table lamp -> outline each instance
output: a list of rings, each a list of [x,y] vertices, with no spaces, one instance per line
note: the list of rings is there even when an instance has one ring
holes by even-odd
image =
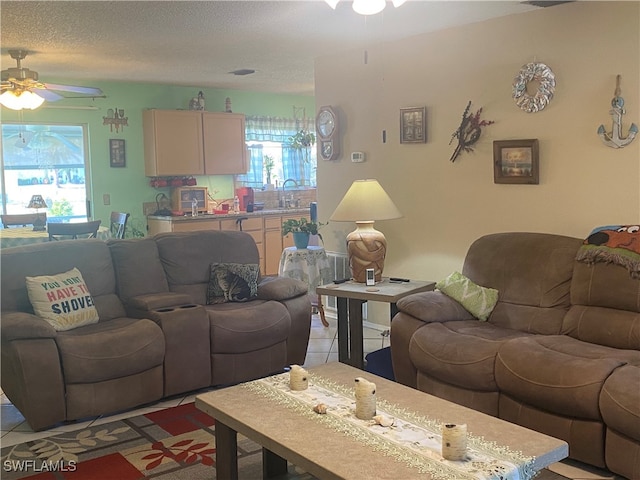
[[[28,205],[27,208],[32,208],[36,209],[36,218],[33,223],[33,231],[46,231],[46,223],[45,219],[40,217],[39,213],[39,209],[44,208],[44,209],[48,208],[47,204],[41,195],[32,195],[32,196]]]
[[[331,221],[356,221],[357,228],[347,236],[347,251],[353,280],[362,283],[366,283],[366,269],[374,269],[376,282],[381,281],[387,245],[384,235],[373,227],[374,221],[401,218],[402,215],[396,206],[377,180],[373,179],[355,180],[330,217]]]

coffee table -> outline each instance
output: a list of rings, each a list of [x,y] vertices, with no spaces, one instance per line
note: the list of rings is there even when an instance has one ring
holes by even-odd
[[[416,280],[406,282],[394,283],[387,278],[371,286],[353,281],[349,281],[338,284],[333,283],[317,287],[315,292],[319,295],[335,296],[337,300],[338,360],[361,369],[364,369],[363,330],[362,305],[368,301],[386,302],[390,304],[390,319],[397,313],[396,302],[407,295],[420,292],[433,290],[436,282]]]
[[[248,387],[256,382],[245,385],[238,385],[198,395],[195,401],[196,407],[215,418],[217,478],[238,479],[237,450],[237,432],[263,446],[263,474],[265,478],[280,475],[287,472],[287,460],[320,479],[434,479],[429,473],[422,473],[408,462],[382,453],[356,436],[349,435],[320,420],[319,415],[300,410],[281,403]],[[345,388],[352,388],[356,377],[360,376],[376,383],[378,404],[384,401],[413,414],[426,417],[440,423],[467,423],[469,434],[534,458],[531,469],[537,471],[568,456],[568,446],[566,442],[487,415],[387,380],[338,362],[307,369],[312,375]]]

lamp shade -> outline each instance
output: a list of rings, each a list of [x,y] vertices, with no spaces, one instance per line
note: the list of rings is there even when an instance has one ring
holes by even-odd
[[[41,195],[33,195],[31,198],[27,208],[33,208],[35,209],[46,208],[48,207],[45,201]]]
[[[403,217],[402,215],[387,193],[382,187],[376,179],[367,179],[363,180],[355,180],[329,219],[335,221],[370,221],[394,219]]]
[[[6,107],[14,110],[31,109],[36,109],[44,102],[44,98],[32,92],[26,90],[14,92],[16,91],[7,90],[0,95],[0,104]]]

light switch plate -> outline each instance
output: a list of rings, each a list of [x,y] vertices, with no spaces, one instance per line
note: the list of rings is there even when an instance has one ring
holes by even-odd
[[[110,205],[110,194],[103,194],[103,205]]]

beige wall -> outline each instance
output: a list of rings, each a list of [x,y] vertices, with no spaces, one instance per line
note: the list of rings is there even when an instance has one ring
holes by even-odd
[[[362,50],[316,59],[316,106],[331,105],[339,109],[343,132],[341,158],[318,164],[318,200],[320,221],[326,221],[354,179],[377,178],[404,214],[402,219],[375,223],[389,240],[385,275],[437,280],[460,268],[470,242],[486,233],[506,231],[536,231],[583,237],[596,225],[640,222],[640,137],[623,150],[605,147],[595,132],[600,124],[611,130],[609,110],[617,74],[622,74],[622,93],[628,110],[622,121],[625,134],[631,122],[640,125],[640,2],[585,2],[581,1],[424,35],[384,45],[370,45],[366,66]],[[497,140],[538,138],[540,145],[540,184],[535,186],[493,184],[492,141]],[[547,109],[531,115],[517,108],[511,96],[512,81],[523,64],[536,60],[548,64],[557,76],[556,94]],[[473,101],[472,110],[483,108],[482,118],[497,122],[485,129],[473,153],[462,153],[454,164],[449,161],[454,145],[448,144],[469,99]],[[424,145],[399,144],[399,111],[400,107],[427,106],[428,140]],[[345,251],[344,238],[356,225],[331,222],[321,230],[328,250]],[[366,163],[350,163],[348,152],[365,151]],[[387,132],[387,142],[382,144],[382,130]]]

